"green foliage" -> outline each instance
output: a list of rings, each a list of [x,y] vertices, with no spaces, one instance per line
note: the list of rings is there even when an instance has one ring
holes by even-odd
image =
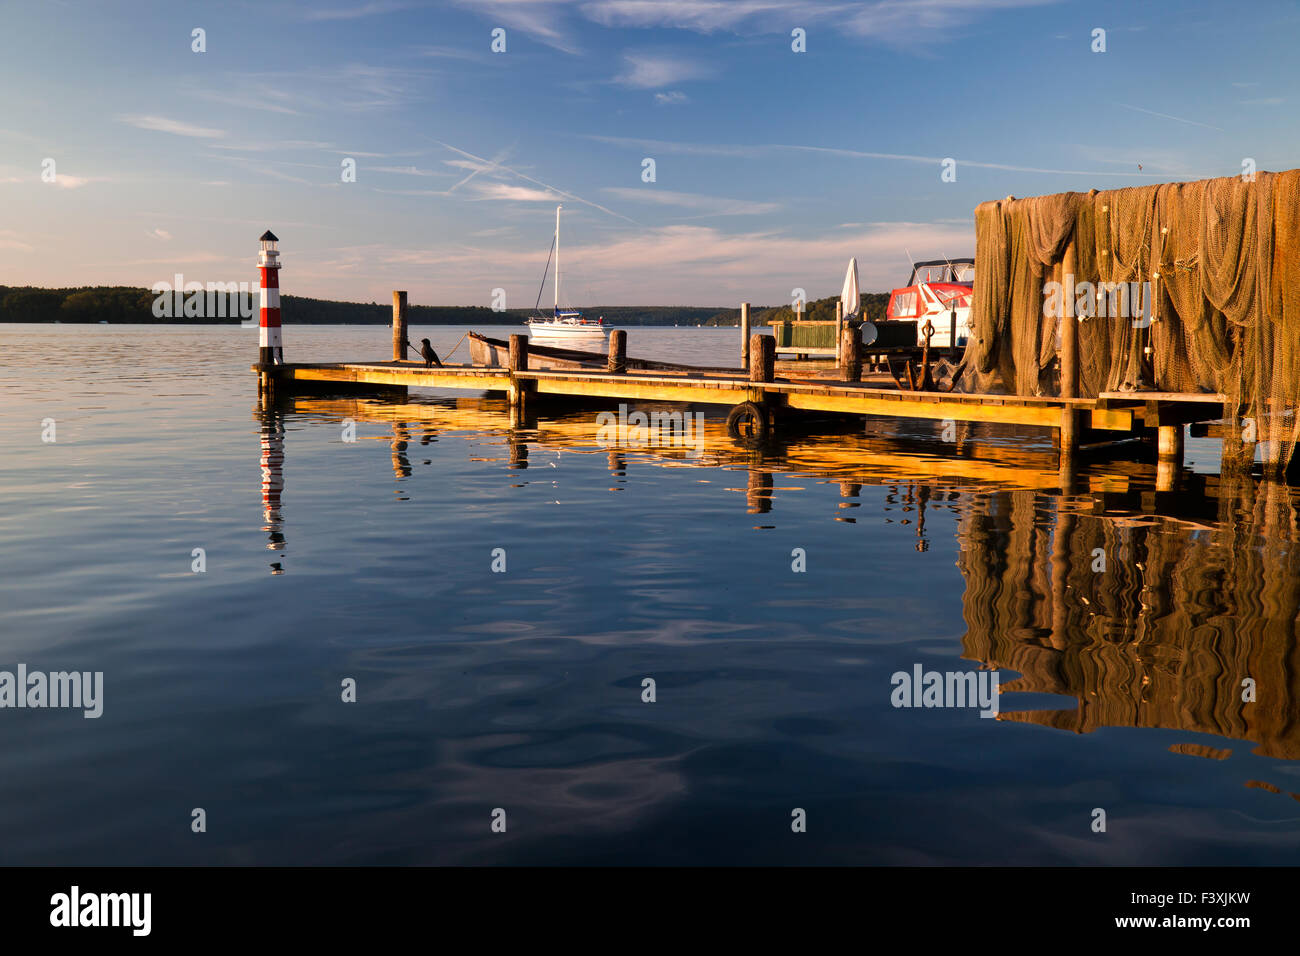
[[[861,293],[860,298],[863,312],[862,318],[874,322],[884,319],[889,299],[891,293]],[[834,321],[838,295],[808,302],[806,310],[802,318],[807,321]],[[793,307],[789,305],[767,311],[764,316],[765,323],[789,321],[796,319]]]

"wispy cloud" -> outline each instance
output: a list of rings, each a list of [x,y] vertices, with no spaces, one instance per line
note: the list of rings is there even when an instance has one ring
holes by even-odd
[[[1209,129],[1222,132],[1222,128],[1201,122],[1155,111],[1133,105],[1122,103],[1117,103],[1120,107],[1134,111],[1185,124]]]
[[[895,42],[940,30],[939,36],[955,36],[953,31],[990,12],[1048,4],[1055,0],[878,0],[846,4],[837,0],[590,0],[581,4],[581,11],[587,17],[607,27],[674,28],[703,33],[728,32],[744,35],[787,33],[795,24],[804,26],[833,21],[837,30],[852,35]]]
[[[683,208],[697,211],[705,215],[720,216],[767,214],[781,209],[781,203],[744,200],[693,193],[668,191],[652,187],[640,188],[607,187],[603,191],[622,200]]]
[[[375,166],[367,167],[369,171],[400,175],[427,177],[440,177],[450,175],[441,171],[420,169],[412,165],[410,166]]]
[[[672,105],[688,102],[688,97],[683,92],[679,91],[657,92],[654,97],[656,102],[661,105]]]
[[[489,160],[443,142],[435,140],[439,145],[463,158],[482,165],[485,171],[490,171],[499,175],[504,174],[556,194],[560,197],[574,201],[598,210],[616,218],[638,225],[635,221],[602,205],[536,179],[496,161]],[[475,169],[475,174],[480,171]]]
[[[467,8],[493,24],[507,29],[507,43],[509,43],[509,31],[516,30],[552,48],[566,53],[575,54],[579,51],[574,30],[564,24],[568,3],[553,0],[452,0],[459,6]]]
[[[100,181],[107,181],[106,177],[85,177],[71,176],[63,174],[57,174],[55,178],[54,185],[64,189],[75,189],[80,188],[90,183]]]
[[[708,76],[713,72],[704,63],[673,54],[643,53],[624,54],[625,69],[613,80],[621,85],[638,89],[657,89]]]
[[[946,157],[866,151],[798,144],[720,144],[686,143],[657,140],[589,134],[585,138],[611,145],[669,153],[728,157],[745,156],[751,157],[763,153],[788,152],[806,152],[847,158],[897,161],[938,166]],[[1137,178],[1150,178],[1154,173],[1120,173],[1105,171],[1053,168],[973,160],[954,157],[959,167],[981,168],[1010,171],[1062,175],[1111,176],[1131,176]]]
[[[282,152],[292,150],[324,150],[335,152],[333,144],[325,142],[286,139],[271,141],[214,144],[212,148],[229,151],[240,152]]]
[[[146,235],[151,238],[163,241],[170,241],[174,238],[171,233],[160,228],[156,228],[147,232]]]
[[[470,191],[477,199],[555,203],[564,198],[560,194],[549,189],[539,189],[502,183],[476,183]]]
[[[838,293],[848,257],[858,256],[864,289],[893,288],[906,265],[904,248],[920,259],[970,254],[974,245],[973,222],[872,222],[851,230],[823,230],[808,238],[770,229],[731,233],[709,226],[682,224],[635,230],[585,241],[578,235],[568,243],[566,257],[579,271],[581,288],[591,293],[584,301],[594,304],[672,304],[685,296],[700,304],[747,300],[767,304],[786,302],[794,286],[806,288],[813,297]],[[296,266],[326,281],[359,273],[389,289],[398,281],[409,283],[412,272],[431,277],[426,291],[412,284],[411,294],[441,301],[478,301],[483,289],[514,284],[530,299],[536,290],[535,271],[539,265],[535,240],[514,250],[492,243],[477,245],[462,237],[422,249],[380,243],[323,250],[313,263]]]
[[[201,98],[240,110],[255,110],[290,115],[300,115],[301,111],[286,105],[290,98],[285,91],[265,88],[256,92],[236,93],[208,90],[199,90],[194,94]]]
[[[346,20],[393,13],[409,9],[416,4],[399,0],[371,0],[373,1],[352,6],[313,10],[307,13],[306,20],[317,21]]]
[[[117,117],[120,121],[141,129],[164,132],[185,137],[205,139],[216,139],[225,137],[225,130],[199,126],[182,121],[151,115],[128,115]]]
[[[29,244],[18,239],[18,233],[12,230],[0,230],[0,248],[16,250],[17,251],[34,251],[34,247]]]
[[[424,46],[416,49],[415,54],[423,57],[468,60],[481,59],[481,54],[463,47],[448,46],[444,45],[440,46]]]

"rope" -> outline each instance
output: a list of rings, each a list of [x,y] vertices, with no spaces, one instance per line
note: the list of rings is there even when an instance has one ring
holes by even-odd
[[[445,359],[449,360],[467,337],[469,333],[467,331],[456,344],[451,351],[446,354]]]

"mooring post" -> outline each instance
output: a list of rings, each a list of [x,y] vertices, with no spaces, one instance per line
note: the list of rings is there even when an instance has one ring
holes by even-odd
[[[1160,425],[1157,429],[1157,447],[1158,453],[1156,491],[1173,491],[1183,462],[1184,446],[1184,430],[1182,425]]]
[[[838,342],[838,349],[840,357],[840,366],[843,370],[844,381],[857,382],[861,380],[862,367],[861,352],[861,341],[860,328],[845,327],[841,330]]]
[[[394,290],[392,294],[392,303],[393,361],[398,362],[405,360],[408,343],[407,331],[408,313],[407,292]]]
[[[1075,270],[1077,266],[1077,250],[1073,239],[1066,248],[1061,261],[1057,267],[1063,295],[1063,307],[1059,322],[1061,347],[1060,360],[1060,396],[1067,400],[1078,397],[1077,320],[1075,316],[1074,299]],[[1066,400],[1062,412],[1060,446],[1062,469],[1067,458],[1072,461],[1076,445],[1076,412],[1073,404]]]
[[[528,384],[518,379],[516,373],[528,370],[528,337],[523,334],[510,334],[507,365],[510,375],[508,394],[510,407],[524,414],[527,404]]]
[[[835,323],[836,363],[838,367],[843,367],[848,363],[842,349],[844,325],[843,306],[842,301],[837,300],[835,304]]]
[[[771,383],[775,376],[775,338],[761,333],[753,333],[750,338],[750,355],[749,380],[754,383]]]
[[[607,362],[607,369],[610,373],[619,374],[627,373],[626,357],[626,348],[627,334],[625,330],[616,329],[610,332]]]
[[[741,361],[741,368],[748,370],[750,361],[750,302],[742,302],[740,306]]]

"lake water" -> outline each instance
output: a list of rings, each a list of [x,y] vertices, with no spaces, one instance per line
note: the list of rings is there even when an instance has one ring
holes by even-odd
[[[87,720],[79,709],[0,709],[0,864],[1291,863],[1300,844],[1300,669],[1294,629],[1300,605],[1297,504],[1284,488],[1217,480],[1211,444],[1188,442],[1195,468],[1180,494],[1154,495],[1151,466],[1110,462],[1086,472],[1078,494],[1062,499],[1044,444],[1006,441],[995,458],[960,457],[929,425],[889,423],[786,435],[768,447],[748,450],[729,440],[715,410],[688,442],[601,443],[596,407],[541,408],[537,429],[512,430],[502,400],[415,393],[407,403],[313,397],[259,414],[253,374],[257,332],[233,327],[0,326],[0,670],[103,672],[102,717]],[[996,720],[968,707],[896,707],[894,674],[996,672],[1002,692]],[[387,327],[288,327],[288,361],[385,359],[391,346]],[[630,329],[630,353],[706,365],[736,361],[737,330]],[[447,353],[464,329],[413,329]],[[206,833],[192,832],[194,809],[205,811]]]

